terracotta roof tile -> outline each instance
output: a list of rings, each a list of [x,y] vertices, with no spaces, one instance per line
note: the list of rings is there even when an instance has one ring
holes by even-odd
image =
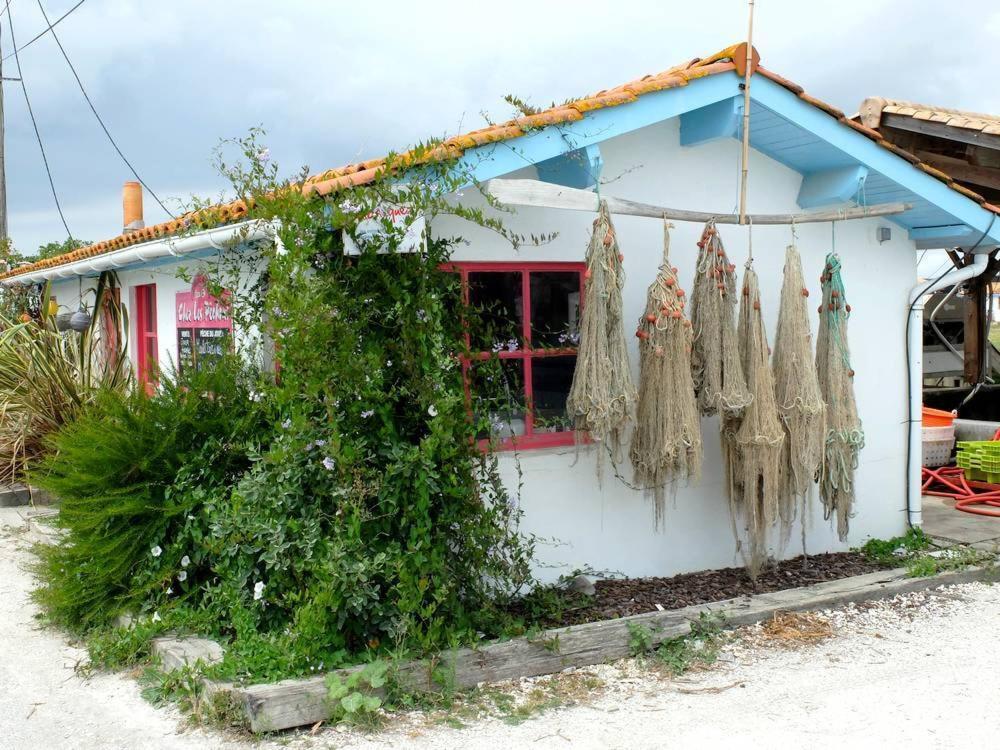
[[[882,113],[886,113],[946,124],[950,126],[983,131],[989,128],[1000,126],[1000,116],[972,112],[949,108],[932,106],[878,97],[870,97],[864,100],[860,109],[862,121],[870,127],[878,127]]]
[[[390,168],[396,169],[459,158],[465,150],[520,137],[534,129],[577,121],[590,111],[629,103],[646,94],[687,85],[690,80],[728,72],[743,74],[746,61],[745,42],[725,48],[706,58],[698,58],[595,94],[516,119],[454,136],[431,148],[417,149],[398,155],[390,165],[387,157],[373,159],[324,171],[305,179],[300,188],[305,195],[315,194],[323,196],[377,180]],[[150,239],[176,234],[190,227],[210,227],[245,216],[251,207],[242,200],[186,214],[178,219],[157,224],[140,231],[121,235],[60,256],[38,261],[0,275],[3,279],[124,248]],[[871,122],[864,121],[868,113],[863,105],[861,123],[848,119],[841,110],[805,93],[802,87],[759,65],[759,56],[754,48],[751,59],[753,70],[908,161],[999,215],[1000,207],[985,202],[981,196],[957,184],[946,174],[918,161],[916,157],[883,139]],[[912,110],[912,115],[933,120],[944,118],[950,123],[958,115],[969,128],[979,127],[985,132],[1000,133],[1000,118],[872,98],[868,111]]]

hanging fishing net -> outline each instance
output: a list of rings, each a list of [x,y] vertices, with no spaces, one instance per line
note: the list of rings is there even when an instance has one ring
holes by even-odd
[[[746,545],[741,544],[737,533],[738,544],[751,577],[755,580],[767,559],[767,532],[778,518],[778,501],[782,479],[782,454],[785,435],[779,419],[774,393],[774,382],[769,362],[770,354],[762,317],[757,276],[748,262],[744,276],[737,334],[739,342],[739,359],[746,377],[746,385],[752,397],[741,416],[723,416],[723,453],[728,480],[731,511],[735,532],[738,518],[742,519],[746,533]]]
[[[736,289],[735,266],[730,264],[714,221],[706,224],[699,244],[699,251],[691,300],[691,318],[693,333],[692,358],[692,372],[699,408],[702,415],[721,413],[732,416],[739,415],[751,400],[740,364],[735,328]]]
[[[804,281],[800,256],[795,246],[789,246],[786,251],[779,313],[775,337],[772,364],[778,413],[785,431],[784,454],[784,482],[779,498],[779,513],[786,541],[800,500],[804,510],[810,487],[822,465],[825,437],[825,405],[820,388],[813,352],[807,305],[808,292]],[[803,533],[806,516],[803,511]]]
[[[671,267],[669,259],[669,224],[664,223],[663,259],[656,278],[648,290],[646,307],[636,334],[639,339],[640,377],[636,423],[630,450],[635,482],[653,493],[656,526],[661,526],[665,504],[665,487],[677,479],[696,479],[700,474],[702,451],[700,421],[691,374],[691,325],[684,315],[684,291],[679,287],[676,268]]]
[[[846,540],[855,499],[854,474],[858,464],[858,455],[864,444],[864,434],[857,410],[853,385],[854,371],[851,365],[847,334],[847,326],[851,310],[845,296],[839,256],[831,252],[827,257],[822,279],[822,303],[819,308],[820,318],[816,357],[817,371],[822,395],[827,405],[826,432],[823,463],[820,475],[820,493],[826,519],[836,516],[838,534],[841,540]]]
[[[634,409],[636,392],[631,376],[624,332],[622,291],[624,280],[622,259],[606,203],[602,199],[586,254],[585,295],[581,318],[577,362],[566,406],[576,431],[587,431],[593,439],[607,445],[614,461],[620,460],[625,431]]]

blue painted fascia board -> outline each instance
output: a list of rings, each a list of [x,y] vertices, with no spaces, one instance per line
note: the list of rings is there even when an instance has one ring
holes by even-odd
[[[698,145],[737,136],[740,128],[740,119],[742,111],[742,100],[736,96],[681,114],[680,119],[680,144],[685,147]]]
[[[598,143],[634,130],[677,117],[685,113],[738,95],[741,79],[733,73],[722,73],[694,80],[686,85],[642,95],[633,102],[626,104],[589,111],[583,119],[555,126],[544,127],[520,137],[467,150],[459,162],[458,168],[471,174],[472,179],[481,182],[513,172],[560,155],[568,151]]]
[[[860,202],[856,200],[862,193],[861,188],[868,176],[868,168],[860,164],[827,170],[804,175],[797,200],[798,205],[805,209],[840,204],[851,201]]]
[[[1000,242],[1000,220],[993,222],[994,214],[935,178],[921,171],[908,162],[814,106],[806,102],[784,87],[762,76],[754,76],[751,97],[762,105],[811,132],[864,165],[939,207],[960,222],[983,234],[994,222],[988,238],[994,244]]]

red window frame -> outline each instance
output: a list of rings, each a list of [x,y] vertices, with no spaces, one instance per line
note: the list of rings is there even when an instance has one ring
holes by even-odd
[[[581,262],[470,262],[450,262],[446,268],[461,275],[463,305],[470,305],[469,273],[486,272],[521,273],[522,312],[521,331],[522,346],[516,351],[471,351],[471,334],[465,333],[466,348],[470,351],[470,356],[462,356],[461,363],[467,399],[471,410],[472,396],[470,384],[470,370],[473,360],[487,360],[493,357],[522,361],[525,398],[525,433],[498,441],[484,438],[478,442],[481,448],[492,446],[500,450],[558,447],[573,445],[576,439],[572,430],[557,432],[534,433],[533,381],[532,366],[534,359],[578,354],[578,347],[532,349],[531,343],[531,306],[530,273],[549,271],[578,273],[581,307],[583,302],[586,264]]]
[[[156,309],[156,284],[145,284],[134,286],[136,330],[136,360],[138,381],[145,386],[146,392],[151,393],[157,383],[158,355],[158,343]]]

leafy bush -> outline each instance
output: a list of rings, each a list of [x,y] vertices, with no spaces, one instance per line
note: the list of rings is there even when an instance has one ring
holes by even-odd
[[[382,699],[375,693],[383,689],[387,681],[388,664],[383,661],[373,661],[343,678],[334,673],[327,677],[328,696],[331,703],[331,719],[335,722],[345,721],[349,723],[371,725],[377,722],[378,712],[382,705]]]
[[[901,559],[911,556],[931,546],[931,540],[920,527],[913,527],[907,531],[905,535],[886,540],[880,539],[870,539],[860,549],[861,553],[871,561],[884,565],[891,566],[898,565]]]
[[[194,514],[207,495],[228,485],[248,467],[251,443],[265,435],[261,405],[250,399],[250,382],[235,360],[226,360],[213,369],[173,381],[165,378],[155,396],[104,392],[74,420],[56,433],[51,442],[52,451],[31,476],[33,482],[61,499],[59,524],[67,533],[64,544],[41,550],[41,574],[45,585],[36,594],[53,620],[77,632],[109,622],[121,612],[153,603],[169,590],[183,595],[199,584],[201,567],[175,553],[167,543],[197,520]]]

